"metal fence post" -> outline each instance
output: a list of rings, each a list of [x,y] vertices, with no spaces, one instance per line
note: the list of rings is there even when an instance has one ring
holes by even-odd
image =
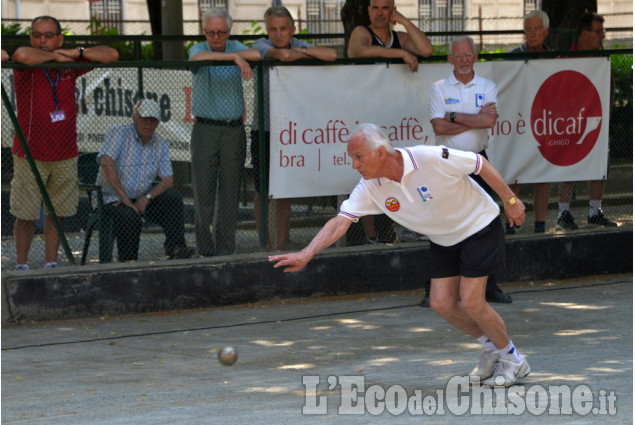
[[[265,176],[268,171],[269,164],[266,163],[265,150],[266,152],[265,139],[265,116],[264,85],[264,67],[261,61],[256,63],[257,71],[258,114],[259,146],[259,160],[260,186],[258,189],[261,195],[259,198],[260,206],[260,232],[259,236],[260,246],[263,250],[267,248],[268,227],[268,210],[267,206],[268,196],[263,195],[268,194],[266,184]]]

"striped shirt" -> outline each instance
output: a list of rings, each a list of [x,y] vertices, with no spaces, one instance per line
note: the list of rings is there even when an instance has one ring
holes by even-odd
[[[173,175],[167,143],[163,137],[155,133],[147,144],[143,144],[132,123],[113,127],[107,132],[104,143],[96,161],[101,162],[102,157],[106,155],[113,159],[116,165],[119,180],[123,188],[130,199],[135,199],[146,194],[151,190],[154,180]],[[103,198],[105,204],[119,201],[118,197],[106,179],[100,167],[96,182],[96,184],[102,186]]]

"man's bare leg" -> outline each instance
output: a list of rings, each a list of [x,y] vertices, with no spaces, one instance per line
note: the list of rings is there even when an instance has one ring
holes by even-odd
[[[290,197],[285,199],[278,199],[274,200],[275,204],[274,211],[275,209],[275,221],[276,219],[275,227],[276,231],[275,238],[275,244],[274,249],[279,250],[284,250],[287,244],[290,226],[291,205],[291,201]]]
[[[25,220],[17,218],[14,224],[14,238],[16,249],[16,264],[27,264],[28,260],[28,255],[35,230],[35,222],[31,220]]]
[[[549,201],[550,191],[550,183],[535,183],[534,186],[534,203],[535,221],[540,222],[545,222],[547,214]]]
[[[477,338],[484,334],[475,321],[471,319],[459,305],[460,289],[460,276],[454,276],[445,278],[431,279],[430,300],[430,305],[434,310],[451,324],[467,334]],[[483,286],[482,290],[484,295],[485,287]]]
[[[255,192],[254,201],[254,217],[256,230],[259,237],[260,237],[261,227],[261,198],[259,192]],[[269,234],[268,229],[266,233],[267,250],[272,250],[269,240]],[[267,199],[266,203],[267,209],[269,204],[269,200]]]
[[[460,306],[467,316],[474,321],[482,333],[476,336],[478,337],[485,334],[496,347],[498,349],[504,349],[509,344],[510,339],[507,333],[506,327],[500,315],[486,302],[484,294],[485,288],[487,281],[487,276],[475,278],[461,277],[459,290],[460,294]]]

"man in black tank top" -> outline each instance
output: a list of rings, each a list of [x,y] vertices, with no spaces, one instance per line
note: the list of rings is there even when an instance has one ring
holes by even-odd
[[[416,72],[418,68],[417,56],[429,57],[433,52],[433,47],[426,35],[395,9],[394,0],[371,0],[368,8],[369,18],[371,23],[369,27],[357,26],[351,34],[348,46],[348,58],[367,57],[402,58],[409,67],[411,72]],[[384,215],[374,217],[370,216],[362,217],[361,221],[368,243],[385,242],[394,242],[395,236],[391,226],[388,233],[382,232],[383,228],[393,225]],[[396,31],[391,29],[391,25],[398,24],[404,26],[407,32]]]
[[[396,9],[393,0],[371,0],[368,9],[371,27],[358,26],[352,31],[348,46],[348,56],[352,58],[367,57],[402,58],[409,67],[411,72],[416,72],[418,68],[417,56],[429,57],[433,52],[433,47],[426,35]],[[391,25],[400,24],[405,28],[407,32],[391,30]]]
[[[372,39],[372,46],[378,46],[397,49],[401,48],[397,32],[391,29],[391,36],[390,43],[387,45],[384,44],[381,39],[378,35],[374,33],[370,27],[365,28],[370,32]]]

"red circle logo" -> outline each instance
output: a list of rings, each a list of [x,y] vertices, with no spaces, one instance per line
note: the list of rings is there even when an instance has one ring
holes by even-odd
[[[389,211],[394,212],[398,211],[400,207],[399,201],[395,198],[391,197],[386,199],[385,204],[386,207]]]
[[[548,162],[559,166],[568,166],[578,163],[588,155],[597,142],[601,127],[602,115],[602,107],[598,91],[592,82],[584,75],[578,72],[569,70],[559,72],[551,76],[542,84],[535,97],[531,111],[531,126],[533,134],[539,145],[539,151]]]

